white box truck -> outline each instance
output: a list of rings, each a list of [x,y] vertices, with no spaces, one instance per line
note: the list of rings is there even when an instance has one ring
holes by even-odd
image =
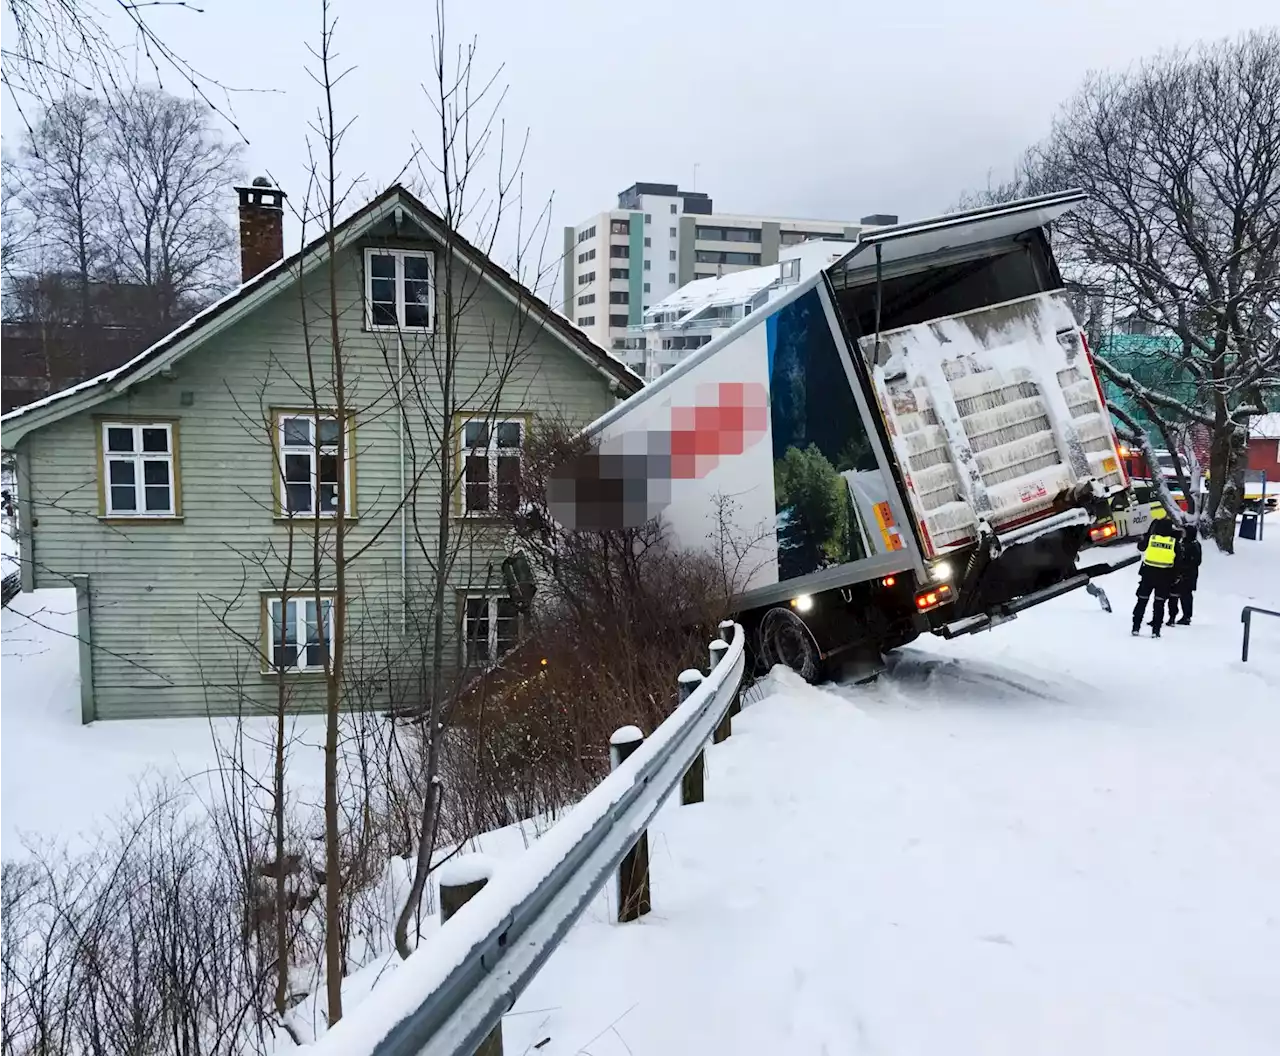
[[[1076,567],[1081,548],[1104,537],[1112,503],[1130,487],[1084,334],[1075,318],[1044,228],[1084,198],[1068,191],[868,232],[843,256],[764,305],[593,424],[594,453],[554,481],[556,515],[576,530],[633,527],[660,517],[679,545],[715,549],[738,573],[737,609],[764,664],[784,663],[811,679],[820,677],[827,661],[855,650],[875,657],[928,631],[949,637],[991,627],[1114,566]]]

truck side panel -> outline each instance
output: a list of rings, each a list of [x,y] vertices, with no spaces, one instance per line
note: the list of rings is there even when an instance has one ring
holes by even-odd
[[[853,392],[849,354],[819,276],[708,351],[683,363],[654,391],[642,392],[594,426],[603,466],[610,455],[644,455],[646,501],[630,518],[661,516],[680,545],[716,552],[734,566],[745,606],[766,604],[825,586],[836,586],[918,566],[920,559],[914,537],[897,523],[907,508],[890,476],[881,477],[887,453],[862,418],[869,410],[865,394]],[[633,467],[637,460],[624,457],[610,464]]]

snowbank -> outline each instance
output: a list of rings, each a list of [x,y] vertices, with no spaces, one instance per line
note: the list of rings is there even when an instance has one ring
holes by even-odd
[[[1257,663],[1239,664],[1239,607],[1250,602],[1280,608],[1280,542],[1241,542],[1234,559],[1207,552],[1194,623],[1155,640],[1127,635],[1136,571],[1130,568],[1103,580],[1116,612],[1109,616],[1083,591],[1062,597],[992,632],[949,643],[925,638],[903,652],[873,687],[811,687],[775,670],[775,693],[735,717],[733,738],[707,750],[707,800],[696,807],[669,806],[650,830],[654,911],[639,924],[615,925],[611,894],[603,894],[504,1022],[505,1050],[554,1056],[673,1052],[776,1053],[1193,1054],[1273,1055],[1280,1027],[1280,757],[1280,621],[1255,625]]]

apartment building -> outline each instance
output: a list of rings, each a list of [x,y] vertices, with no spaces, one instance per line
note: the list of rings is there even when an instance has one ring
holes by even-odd
[[[800,282],[846,255],[851,247],[844,240],[820,239],[781,248],[778,264],[743,269],[725,276],[696,279],[644,310],[640,324],[630,327],[623,349],[614,352],[649,384],[686,357]]]
[[[854,240],[865,226],[894,222],[890,217],[872,216],[857,222],[841,220],[806,220],[714,212],[712,199],[705,193],[680,190],[676,184],[637,182],[619,194],[617,207],[564,229],[564,313],[596,342],[633,367],[643,366],[643,357],[628,339],[628,329],[641,324],[645,310],[689,283],[778,263],[782,249],[814,239]]]

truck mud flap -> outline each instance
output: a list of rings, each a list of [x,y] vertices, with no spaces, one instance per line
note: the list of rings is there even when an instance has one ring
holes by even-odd
[[[968,617],[943,626],[936,632],[946,639],[950,639],[992,628],[1000,624],[1016,618],[1017,613],[1079,588],[1089,582],[1090,576],[1082,571],[1071,577],[1052,586],[1020,597],[998,607],[993,611]]]
[[[1125,557],[1112,561],[1099,562],[1079,569],[1078,574],[1091,578],[1095,578],[1135,564],[1140,561],[1142,556],[1141,552],[1136,552]]]

